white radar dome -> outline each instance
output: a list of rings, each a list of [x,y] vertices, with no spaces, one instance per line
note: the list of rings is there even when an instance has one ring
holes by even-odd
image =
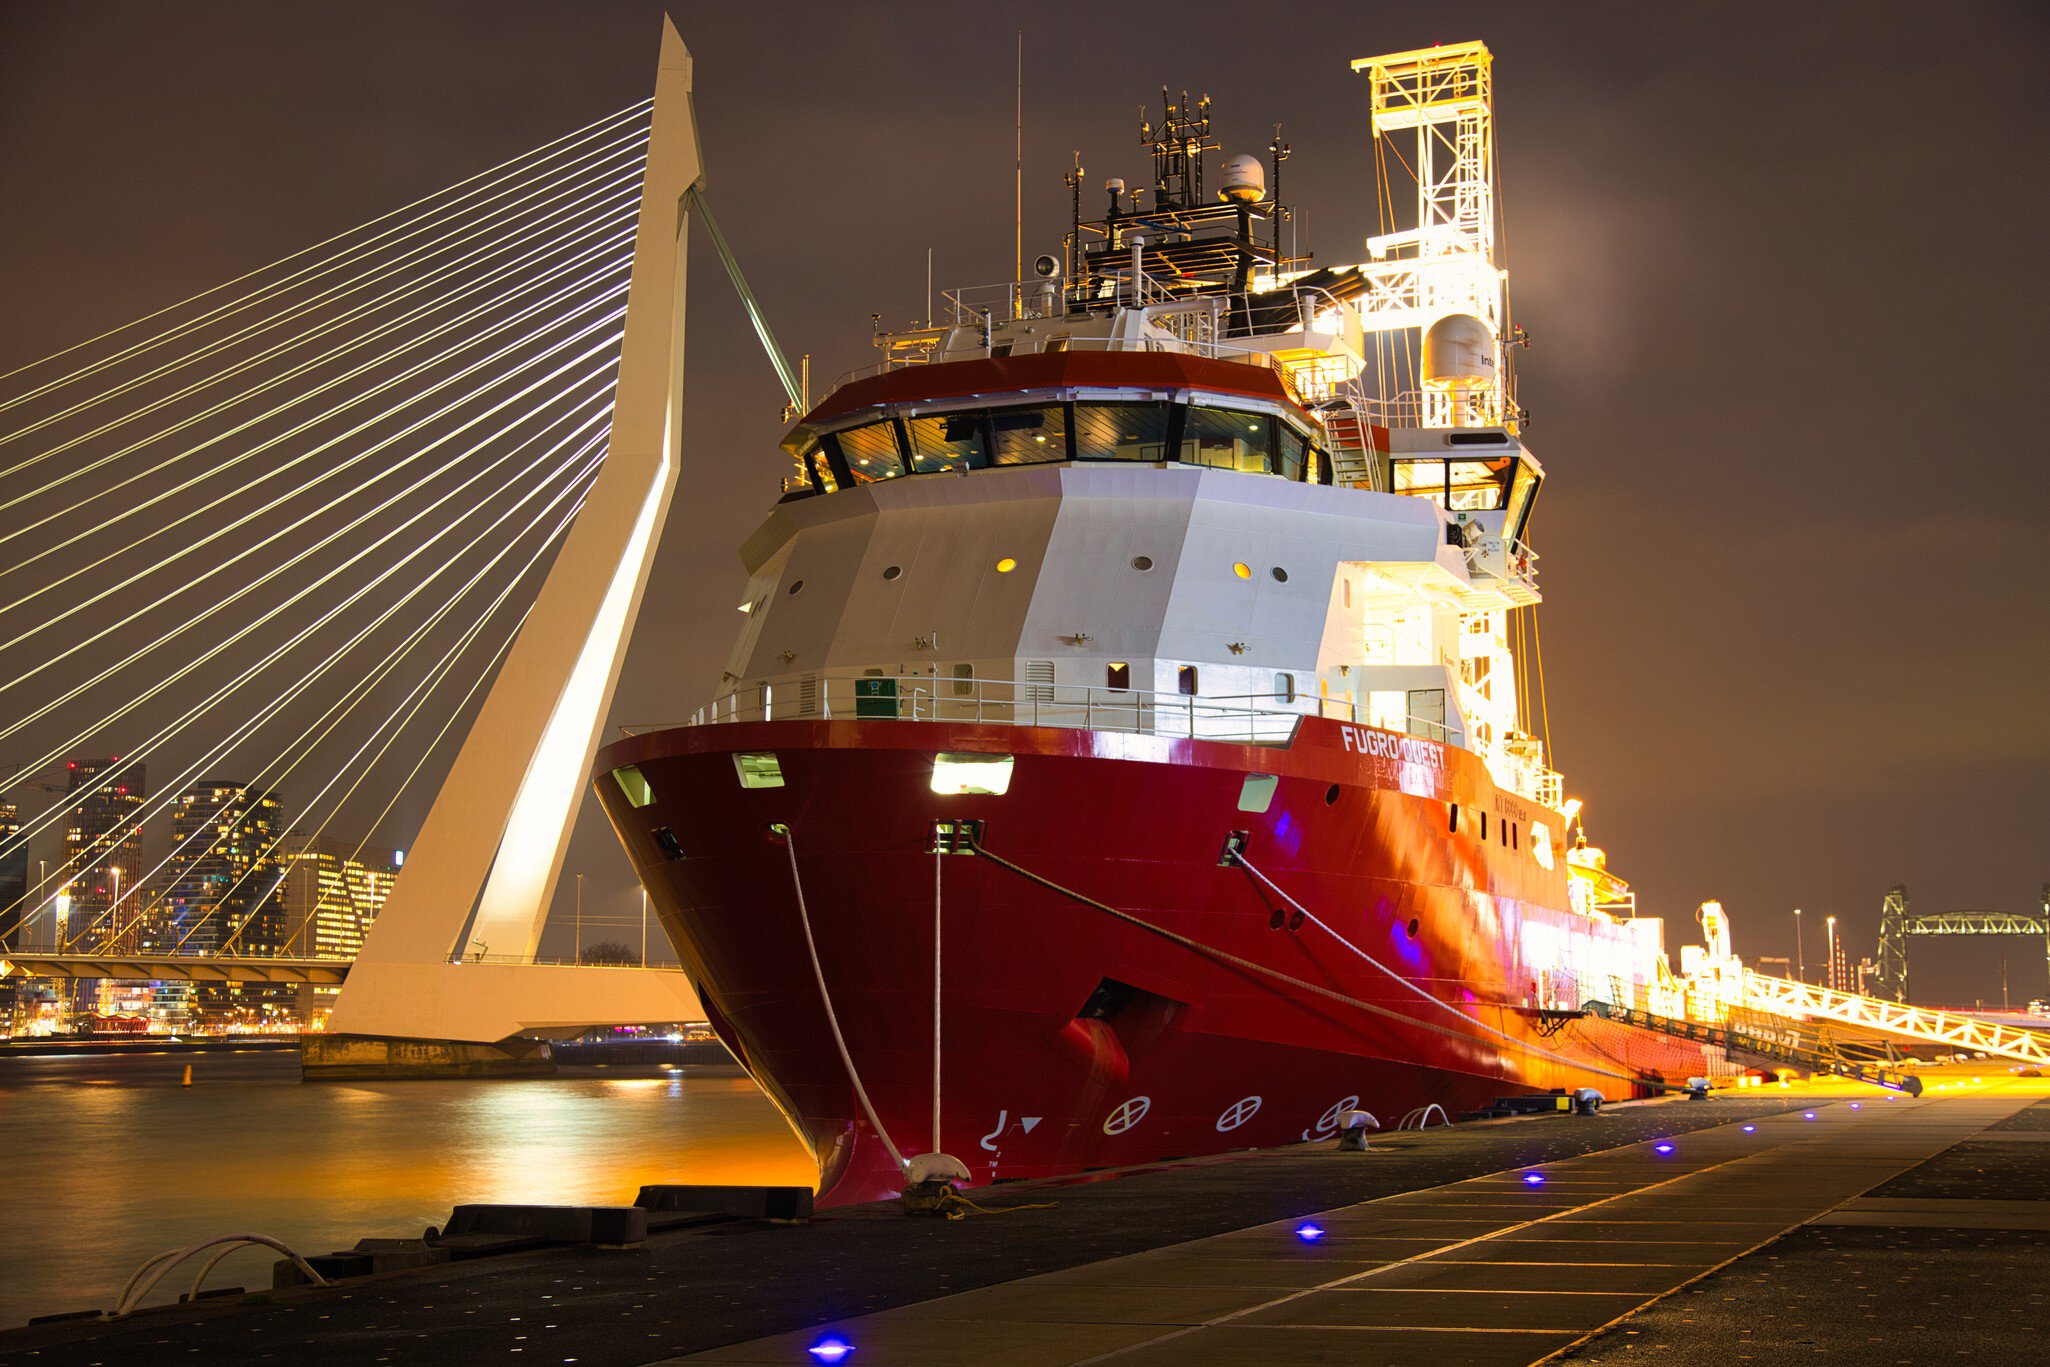
[[[1265,169],[1259,158],[1249,155],[1240,155],[1228,159],[1223,165],[1219,194],[1222,199],[1236,202],[1255,203],[1264,198],[1266,190]]]
[[[1426,332],[1423,344],[1423,380],[1429,386],[1492,384],[1497,380],[1494,335],[1483,319],[1467,314],[1451,314],[1437,320]]]

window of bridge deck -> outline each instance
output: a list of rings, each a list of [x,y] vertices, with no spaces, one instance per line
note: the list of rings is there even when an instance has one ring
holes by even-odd
[[[1449,463],[1449,508],[1459,511],[1489,511],[1503,509],[1507,498],[1510,469],[1515,463],[1511,456],[1482,460],[1456,460]]]
[[[1441,459],[1416,460],[1398,459],[1393,464],[1393,489],[1395,493],[1426,497],[1443,508],[1446,501],[1446,462]]]
[[[888,420],[881,420],[831,434],[825,440],[837,443],[846,468],[856,483],[863,483],[896,477],[905,473],[898,451],[894,424]]]
[[[931,473],[961,471],[989,464],[982,412],[966,411],[906,419],[905,425],[910,439],[912,473]]]
[[[1270,422],[1264,414],[1205,408],[1192,406],[1189,410],[1183,434],[1180,457],[1181,462],[1249,473],[1267,473],[1270,469]]]
[[[1275,471],[1288,479],[1298,481],[1303,479],[1308,440],[1291,425],[1285,422],[1275,423],[1277,441],[1275,455]]]
[[[1074,405],[1075,454],[1078,459],[1119,459],[1145,461],[1166,460],[1170,412],[1168,405],[1160,403],[1127,404],[1079,402]]]
[[[994,409],[989,416],[995,446],[994,463],[1000,466],[1063,461],[1069,459],[1065,406],[1055,405]]]

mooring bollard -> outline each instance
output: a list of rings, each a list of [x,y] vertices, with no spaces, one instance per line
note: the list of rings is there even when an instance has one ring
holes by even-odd
[[[1360,1110],[1352,1110],[1342,1113],[1338,1118],[1339,1134],[1337,1148],[1341,1151],[1363,1152],[1368,1150],[1367,1132],[1381,1128],[1378,1120],[1370,1113]]]

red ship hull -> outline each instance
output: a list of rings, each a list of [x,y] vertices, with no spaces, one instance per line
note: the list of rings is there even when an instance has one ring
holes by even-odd
[[[1683,1077],[1706,1068],[1700,1048],[1601,1021],[1566,1021],[1539,1008],[1600,990],[1561,980],[1557,945],[1576,944],[1575,962],[1631,952],[1627,929],[1567,912],[1565,872],[1536,858],[1533,826],[1545,825],[1551,850],[1565,849],[1556,815],[1493,788],[1482,765],[1463,750],[1309,717],[1286,747],[1042,727],[886,720],[788,721],[693,726],[635,736],[601,754],[596,787],[723,1040],[784,1111],[820,1161],[823,1199],[839,1203],[894,1195],[903,1180],[853,1084],[903,1156],[936,1149],[964,1159],[978,1181],[1045,1175],[1331,1137],[1340,1111],[1360,1106],[1388,1125],[1432,1102],[1456,1116],[1503,1094],[1589,1085],[1616,1099],[1645,1079]],[[943,795],[932,790],[934,755],[943,751],[1016,755],[1003,795]],[[983,857],[934,851],[935,822],[979,821],[985,849],[1074,897]],[[733,756],[775,753],[783,785],[743,788]],[[1277,777],[1266,811],[1240,810],[1246,774]],[[1248,860],[1286,896],[1220,855],[1237,832]],[[637,807],[611,773],[626,765],[646,783]]]

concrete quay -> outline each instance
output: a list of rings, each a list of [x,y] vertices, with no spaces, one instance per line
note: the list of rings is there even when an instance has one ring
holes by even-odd
[[[1920,1100],[1834,1083],[1611,1108],[1594,1117],[1544,1116],[1389,1137],[1365,1155],[1306,1146],[972,1192],[992,1213],[954,1221],[907,1219],[890,1206],[829,1210],[804,1227],[737,1222],[654,1236],[635,1249],[542,1251],[154,1312],[111,1323],[65,1322],[0,1334],[0,1364],[253,1362],[437,1364],[459,1361],[818,1363],[837,1340],[861,1364],[1063,1364],[1173,1361],[1518,1364],[1546,1361],[1786,1361],[1838,1354],[1887,1363],[1951,1361],[1963,1350],[2031,1361],[2050,1331],[2050,1085],[1966,1069]]]

